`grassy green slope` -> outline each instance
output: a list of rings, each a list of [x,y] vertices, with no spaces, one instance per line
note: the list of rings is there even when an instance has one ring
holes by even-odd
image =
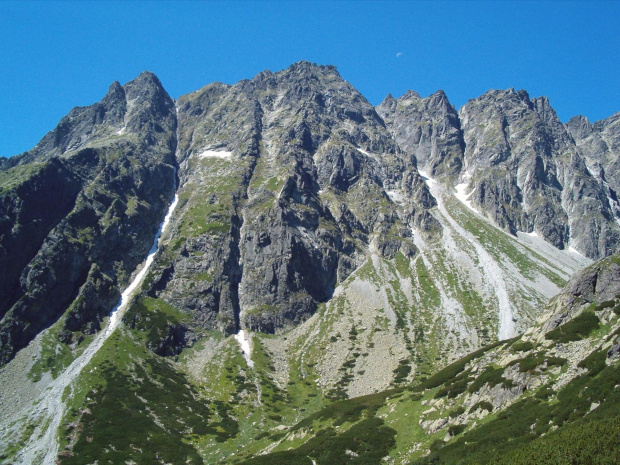
[[[336,463],[387,463],[451,464],[502,463],[618,463],[619,423],[615,420],[620,406],[620,367],[616,358],[608,357],[606,352],[612,344],[618,344],[620,303],[616,301],[613,306],[593,306],[564,326],[561,332],[548,332],[541,344],[519,338],[486,347],[458,361],[419,384],[332,404],[293,427],[269,455],[255,458],[244,463]],[[358,454],[370,442],[381,457]],[[374,443],[367,439],[364,425],[378,428]]]

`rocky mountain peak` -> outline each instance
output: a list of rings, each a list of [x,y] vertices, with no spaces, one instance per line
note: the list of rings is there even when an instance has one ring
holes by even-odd
[[[404,101],[414,99],[421,99],[421,97],[418,92],[417,92],[413,90],[407,90],[399,99],[400,101]]]
[[[433,104],[438,105],[447,105],[452,106],[449,101],[447,96],[444,91],[440,89],[435,92],[429,96],[429,98]]]
[[[299,76],[304,75],[330,75],[336,77],[341,78],[336,66],[332,65],[321,65],[314,63],[302,60],[293,64],[289,67],[281,71],[280,73]]]
[[[125,93],[122,85],[118,81],[114,81],[109,87],[108,91],[102,102],[108,100],[112,100],[112,101],[120,99],[124,99]]]
[[[575,140],[578,140],[583,138],[590,134],[592,130],[592,126],[586,116],[578,115],[571,118],[565,125],[568,131]]]
[[[64,340],[70,343],[73,332],[90,333],[98,331],[101,318],[107,315],[120,294],[119,287],[126,285],[128,277],[149,247],[165,208],[172,195],[174,156],[176,145],[176,116],[172,100],[152,73],[144,73],[124,86],[114,82],[102,100],[89,106],[75,108],[29,152],[11,159],[11,166],[3,167],[8,178],[15,178],[11,188],[2,192],[0,226],[0,268],[11,271],[1,273],[0,282],[4,297],[0,300],[0,341],[2,345],[0,360],[5,361],[11,358],[17,349],[28,343],[37,333],[63,316]],[[79,296],[80,303],[67,312],[68,306]]]
[[[218,86],[179,98],[179,176],[186,186],[206,186],[188,194],[189,199],[179,214],[207,199],[220,207],[209,216],[209,222],[222,224],[223,230],[218,235],[204,231],[187,231],[189,258],[171,258],[173,263],[191,261],[186,277],[180,264],[172,266],[174,271],[158,270],[156,295],[201,317],[204,328],[216,328],[228,333],[244,328],[273,332],[304,320],[314,313],[318,304],[329,299],[336,285],[347,277],[360,262],[371,244],[388,255],[396,253],[401,247],[411,249],[409,228],[414,225],[431,234],[433,220],[425,213],[433,201],[411,158],[403,154],[372,106],[359,92],[339,75],[335,67],[300,62],[275,73],[267,71],[227,88]],[[221,168],[237,187],[231,191],[213,190],[210,169],[220,152],[229,162]],[[214,277],[209,286],[213,299],[202,299],[203,287],[189,292],[182,284],[197,269]],[[407,209],[397,214],[385,189],[402,189],[408,193]],[[190,250],[210,250],[214,241],[222,244],[226,259],[214,254],[194,263]],[[368,192],[384,201],[373,207],[362,200]],[[387,241],[383,237],[390,228],[404,232]]]
[[[401,148],[416,157],[418,167],[434,177],[446,177],[455,182],[462,168],[463,144],[458,115],[443,91],[439,90],[423,100],[416,91],[408,91],[397,100],[391,100],[385,99],[377,108],[377,112],[382,117]]]
[[[477,99],[471,100],[459,111],[465,142],[465,162],[472,177],[468,190],[473,203],[486,212],[494,222],[513,233],[520,231],[535,232],[557,247],[564,248],[570,245],[591,258],[604,257],[619,246],[617,239],[620,233],[605,192],[605,187],[592,176],[566,128],[560,121],[546,97],[528,99],[526,92],[503,91],[489,91]],[[596,244],[590,240],[593,234],[600,238]]]

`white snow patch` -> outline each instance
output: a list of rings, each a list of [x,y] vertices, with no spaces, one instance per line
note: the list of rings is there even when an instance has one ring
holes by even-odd
[[[378,160],[378,156],[375,154],[370,153],[367,151],[356,147],[356,150],[366,156],[376,161]]]
[[[134,291],[142,282],[153,262],[156,253],[158,249],[158,245],[159,239],[162,233],[167,227],[170,221],[173,212],[179,200],[178,194],[175,194],[174,198],[162,223],[155,237],[143,267],[130,284],[121,295],[120,301],[112,310],[110,314],[110,320],[105,332],[108,336],[116,329]]]
[[[473,194],[474,190],[468,193],[466,191],[469,183],[469,179],[471,179],[471,175],[469,172],[465,172],[464,178],[464,182],[457,185],[455,187],[456,190],[455,197],[471,210],[477,213],[479,213],[473,206],[469,198]]]
[[[517,231],[517,235],[519,238],[519,235],[526,235],[531,237],[535,237],[537,238],[540,236],[535,231],[531,232],[529,232]]]
[[[127,126],[123,126],[122,128],[117,131],[116,132],[117,135],[123,135],[125,133],[126,127]]]
[[[395,203],[400,204],[404,202],[405,200],[404,196],[400,193],[396,191],[392,190],[385,190],[386,193],[391,200]]]
[[[200,159],[201,158],[213,158],[230,159],[232,156],[232,152],[225,151],[207,150],[206,150],[199,154]]]
[[[249,333],[242,329],[233,337],[238,343],[243,353],[247,363],[249,367],[254,368],[254,363],[251,359],[251,341]]]
[[[435,180],[429,176],[427,172],[420,170],[418,170],[419,173],[425,181],[429,187],[435,184],[437,184],[436,180]]]
[[[571,252],[581,256],[583,256],[578,250],[571,246],[569,246],[568,250]]]

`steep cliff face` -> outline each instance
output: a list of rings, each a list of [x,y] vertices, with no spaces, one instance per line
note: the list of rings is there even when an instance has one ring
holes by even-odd
[[[608,198],[609,205],[614,213],[617,221],[620,216],[620,205],[618,201],[618,194],[620,190],[620,113],[616,113],[608,118],[591,124],[584,116],[577,116],[571,119],[565,126],[575,141],[580,151],[585,157],[589,171],[601,185]]]
[[[424,99],[411,90],[397,100],[389,96],[376,108],[400,146],[417,157],[418,168],[448,186],[456,186],[460,195],[501,228],[513,234],[519,231],[538,234],[559,249],[572,247],[590,258],[604,257],[619,249],[620,231],[617,226],[619,205],[616,196],[616,180],[611,184],[607,181],[605,169],[613,174],[617,168],[618,139],[617,116],[591,126],[586,119],[576,118],[563,127],[546,98],[531,99],[526,92],[510,89],[506,91],[491,91],[476,99],[471,100],[456,113],[441,90]]]
[[[620,231],[604,191],[588,170],[584,159],[545,98],[530,99],[526,92],[510,90],[506,91],[491,91],[477,99],[469,101],[459,112],[466,147],[463,180],[468,183],[467,188],[470,201],[501,227],[513,233],[517,231],[535,232],[558,248],[572,246],[588,257],[595,258],[607,256],[618,248]]]
[[[120,296],[119,288],[125,284],[138,263],[144,258],[173,191],[176,141],[176,117],[173,103],[153,73],[144,73],[124,86],[114,83],[102,101],[89,107],[75,109],[31,151],[10,159],[2,165],[0,192],[0,284],[2,291],[0,301],[0,338],[2,345],[0,360],[5,362],[42,330],[64,316],[62,339],[68,343],[75,339],[98,330],[102,318],[107,315]]]
[[[180,98],[177,104],[179,117],[180,205],[174,223],[177,236],[153,277],[149,292],[190,313],[203,329],[217,328],[227,333],[237,332],[241,326],[268,332],[299,323],[315,312],[318,303],[328,301],[338,283],[343,281],[363,260],[370,247],[388,256],[402,249],[410,256],[414,251],[410,229],[414,224],[429,235],[437,232],[438,224],[426,211],[434,202],[415,167],[413,157],[401,151],[370,104],[349,84],[342,80],[335,68],[300,62],[279,73],[265,72],[233,86],[214,84]],[[396,189],[406,192],[404,205],[396,205],[386,192]]]
[[[438,91],[430,96],[423,99],[414,91],[409,91],[398,99],[394,99],[390,94],[376,109],[394,136],[399,145],[405,152],[414,154],[417,160],[417,165],[419,169],[438,179],[446,178],[450,181],[457,181],[463,166],[463,153],[465,147],[461,130],[458,114],[443,91]]]

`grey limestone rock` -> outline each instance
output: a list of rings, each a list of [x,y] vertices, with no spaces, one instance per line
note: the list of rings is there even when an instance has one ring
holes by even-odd
[[[584,116],[577,116],[573,118],[565,125],[584,157],[590,173],[598,180],[607,196],[607,202],[617,221],[620,216],[620,205],[617,200],[620,192],[620,113],[616,113],[610,117],[592,124]]]
[[[583,308],[593,303],[598,304],[616,299],[620,294],[620,256],[616,254],[601,260],[581,271],[574,274],[564,288],[549,304],[552,314],[544,324],[545,330],[550,330],[568,321],[580,313]]]
[[[462,169],[463,161],[464,144],[458,114],[443,91],[439,90],[423,100],[415,91],[409,91],[396,100],[389,94],[376,110],[382,118],[400,146],[406,152],[412,154],[416,157],[418,167],[433,177],[440,178],[446,177],[451,181],[456,181]]]
[[[154,74],[146,72],[124,86],[114,83],[102,101],[88,107],[74,109],[33,150],[12,158],[2,165],[0,196],[0,281],[2,288],[0,303],[0,363],[8,360],[40,331],[54,323],[65,313],[64,329],[88,333],[98,330],[100,319],[109,313],[134,269],[144,258],[173,193],[176,138],[176,117],[173,103]]]
[[[439,227],[426,210],[435,204],[410,157],[401,151],[374,108],[332,67],[300,62],[278,73],[265,72],[232,86],[216,83],[180,98],[177,104],[179,117],[180,207],[172,227],[183,242],[169,247],[182,250],[181,255],[165,254],[154,272],[153,288],[148,292],[191,314],[196,326],[232,333],[242,327],[268,332],[298,324],[313,314],[319,303],[327,301],[336,287],[364,260],[371,243],[379,244],[379,250],[389,255],[402,247],[410,252],[416,248],[409,241],[411,225],[418,225],[430,235]],[[405,192],[405,205],[396,205],[386,193],[390,188]]]
[[[465,168],[472,202],[501,227],[513,233],[517,231],[536,232],[559,249],[571,245],[590,258],[604,258],[619,248],[620,232],[602,187],[588,170],[585,161],[546,98],[531,99],[526,92],[510,89],[506,91],[490,91],[478,98],[470,101],[459,111],[465,144]]]

